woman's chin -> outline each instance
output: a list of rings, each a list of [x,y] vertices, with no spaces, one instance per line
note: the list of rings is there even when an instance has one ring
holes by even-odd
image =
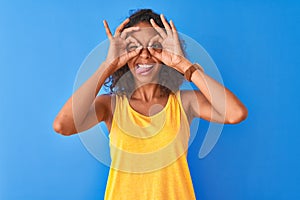
[[[141,77],[135,77],[135,82],[139,84],[143,84],[154,83],[158,83],[158,77],[143,76]]]
[[[159,78],[158,74],[154,74],[148,73],[150,74],[136,74],[134,75],[135,83],[138,84],[156,83],[158,83]]]

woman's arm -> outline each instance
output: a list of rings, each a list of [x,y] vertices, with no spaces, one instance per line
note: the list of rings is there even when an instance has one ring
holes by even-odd
[[[188,101],[189,107],[192,117],[200,117],[209,121],[228,124],[234,124],[238,123],[242,121],[247,117],[248,113],[247,109],[243,104],[232,92],[212,78],[206,74],[201,70],[197,70],[193,72],[191,77],[191,81],[198,87],[200,91],[193,91],[187,92],[183,95],[184,101]],[[183,72],[192,65],[188,60],[185,60],[184,64],[180,66]]]
[[[210,121],[222,123],[237,123],[243,120],[247,117],[247,109],[235,95],[212,78],[207,75],[201,70],[195,70],[191,77],[191,81],[198,87],[200,91],[191,91],[183,93],[183,103],[187,105],[189,117],[191,118],[196,117],[200,117]],[[152,25],[157,31],[159,35],[158,41],[161,43],[163,48],[161,52],[158,52],[153,49],[149,48],[150,53],[155,57],[167,65],[175,69],[184,75],[185,71],[193,64],[185,58],[181,48],[177,31],[175,26],[171,20],[169,25],[163,15],[160,16],[165,28],[165,32],[152,20],[150,21]]]
[[[135,42],[133,38],[126,38],[127,34],[140,29],[137,27],[133,27],[124,29],[125,25],[130,21],[127,18],[116,30],[114,37],[112,34],[106,21],[104,21],[104,26],[108,37],[110,41],[110,45],[106,59],[92,76],[69,98],[56,117],[53,123],[53,127],[55,131],[64,135],[71,135],[88,129],[97,124],[98,122],[107,120],[111,113],[111,95],[101,95],[97,97],[98,92],[108,77],[117,70],[126,64],[128,60],[137,55],[141,49],[140,48],[133,51],[127,52],[126,48],[128,41]]]
[[[110,75],[109,70],[110,69],[109,65],[104,62],[90,78],[69,98],[56,117],[53,123],[53,127],[56,132],[65,135],[71,135],[76,133],[81,132],[91,127],[100,121],[103,121],[107,118],[110,101],[107,104],[108,96],[102,95],[96,98],[98,92],[108,76]],[[97,109],[97,114],[95,113]]]

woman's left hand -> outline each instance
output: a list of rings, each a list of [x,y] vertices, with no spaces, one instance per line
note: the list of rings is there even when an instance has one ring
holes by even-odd
[[[171,67],[175,69],[181,73],[184,73],[185,70],[188,65],[190,65],[190,62],[185,58],[181,47],[180,42],[177,31],[172,21],[173,20],[170,20],[170,24],[168,23],[162,14],[160,16],[162,21],[165,28],[165,30],[157,25],[152,18],[150,22],[153,27],[158,33],[158,35],[151,39],[149,45],[148,49],[152,56],[153,56],[158,59],[166,65]]]

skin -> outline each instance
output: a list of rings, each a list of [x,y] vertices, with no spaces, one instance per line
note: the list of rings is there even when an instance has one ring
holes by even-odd
[[[161,61],[151,55],[147,47],[151,45],[151,39],[158,35],[157,34],[156,30],[148,23],[143,22],[138,24],[137,23],[136,27],[140,27],[139,31],[133,32],[130,36],[135,38],[137,40],[133,43],[130,43],[129,46],[138,47],[142,48],[138,56],[133,57],[132,59],[128,60],[128,65],[131,72],[135,78],[135,83],[136,87],[138,87],[143,84],[153,82],[158,82],[158,75],[161,68]],[[135,68],[137,64],[154,64],[154,66],[149,75],[145,76],[138,75],[135,70]]]
[[[123,66],[127,63],[135,81],[136,89],[129,99],[129,103],[132,108],[143,115],[150,116],[155,114],[162,110],[167,103],[168,97],[160,97],[160,87],[156,83],[158,79],[158,75],[161,68],[161,63],[173,68],[183,74],[192,64],[187,58],[185,58],[181,49],[176,27],[172,21],[167,22],[162,14],[161,19],[164,25],[166,32],[151,20],[150,23],[142,22],[133,27],[123,30],[129,19],[126,19],[116,30],[113,36],[106,21],[104,21],[104,25],[110,44],[106,60],[98,69],[68,100],[58,114],[53,123],[53,127],[56,132],[65,135],[71,135],[88,129],[103,121],[105,122],[109,131],[110,131],[114,108],[115,96],[105,94],[97,96],[100,89],[107,77]],[[196,117],[219,123],[232,124],[238,123],[246,119],[248,113],[246,108],[238,98],[229,90],[200,70],[196,70],[192,75],[191,80],[197,86],[199,90],[181,91],[181,100],[186,114],[190,122]],[[146,76],[142,76],[136,73],[135,68],[137,64],[154,64],[153,70]],[[158,50],[154,48],[156,43],[161,44],[162,49]],[[134,44],[136,47],[129,50],[127,48],[129,44]]]

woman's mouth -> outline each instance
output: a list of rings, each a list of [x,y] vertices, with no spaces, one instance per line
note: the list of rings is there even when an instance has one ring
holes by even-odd
[[[150,73],[152,70],[154,66],[154,64],[137,64],[135,68],[136,75],[137,74],[142,75],[146,75]]]

